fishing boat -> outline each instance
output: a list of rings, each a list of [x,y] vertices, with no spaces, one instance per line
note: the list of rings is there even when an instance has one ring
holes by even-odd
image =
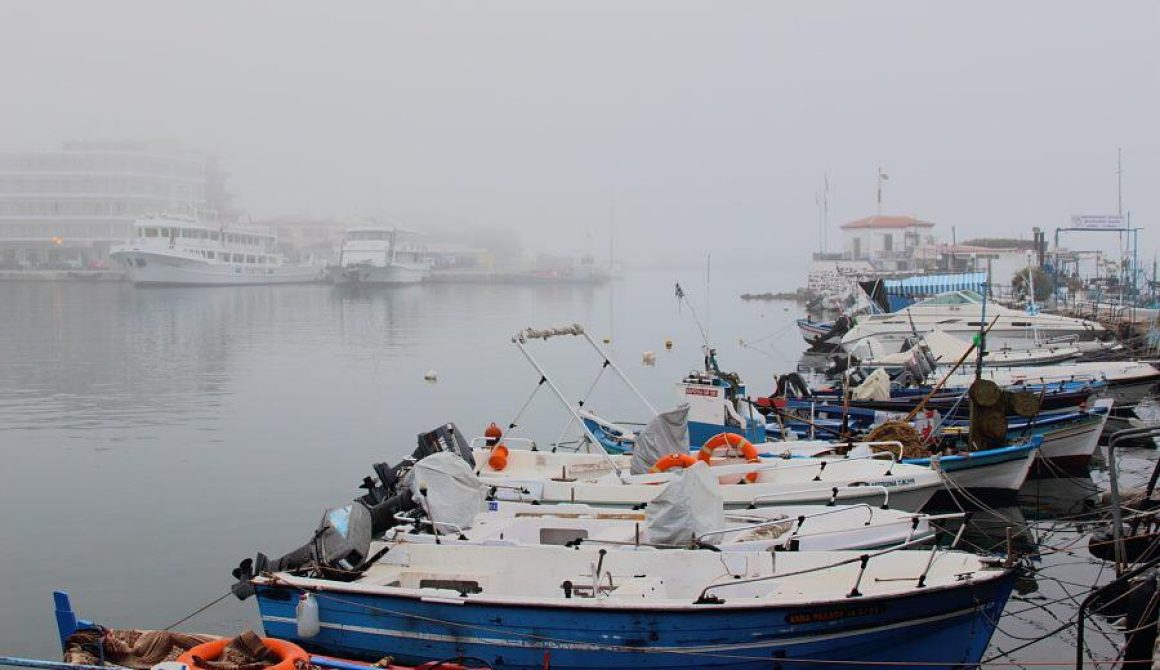
[[[344,235],[337,265],[327,268],[327,274],[331,281],[337,285],[379,286],[413,284],[421,282],[430,275],[431,265],[425,257],[426,250],[413,233],[392,227],[373,227],[349,228]]]
[[[474,657],[511,668],[687,668],[692,658],[699,667],[769,668],[771,661],[779,665],[892,663],[935,668],[973,667],[981,659],[1014,584],[1014,571],[997,560],[953,550],[857,552],[715,552],[702,550],[610,551],[586,545],[522,547],[397,543],[384,545],[382,557],[353,580],[340,581],[281,572],[253,578],[259,611],[266,633],[318,652],[370,660],[389,652],[398,663],[414,663],[433,658]],[[304,596],[316,602],[320,627],[312,637],[299,634],[297,606]]]
[[[841,343],[845,351],[853,351],[865,339],[874,338],[890,350],[899,351],[908,337],[923,335],[937,328],[960,339],[970,340],[981,328],[985,320],[989,327],[987,338],[989,345],[998,348],[1033,348],[1043,341],[1058,342],[1063,338],[1076,342],[1091,341],[1106,336],[1108,332],[1097,322],[1041,312],[1018,310],[987,302],[982,295],[970,290],[958,290],[937,295],[892,313],[858,316],[854,327],[843,335]]]
[[[322,282],[325,270],[319,266],[288,263],[278,250],[276,236],[271,230],[257,227],[210,223],[193,218],[164,214],[156,214],[140,218],[133,225],[134,236],[127,244],[112,248],[110,258],[123,266],[134,284],[140,286],[211,286]]]
[[[611,549],[657,546],[649,541],[648,527],[649,517],[645,510],[599,508],[588,505],[563,503],[552,505],[488,501],[486,510],[476,515],[470,525],[462,527],[437,520],[433,523],[422,507],[397,516],[399,524],[391,529],[388,538],[399,542],[460,543],[521,546],[593,544]],[[723,527],[697,536],[697,542],[713,538],[720,551],[825,551],[881,548],[935,537],[932,522],[961,516],[920,514],[868,505],[837,505],[833,506],[793,506],[725,511]]]
[[[1152,363],[1132,361],[1111,361],[1089,362],[1080,361],[1045,367],[1014,367],[1002,369],[984,369],[981,374],[982,378],[990,380],[1002,387],[1052,385],[1062,382],[1097,382],[1101,384],[1099,395],[1113,399],[1118,404],[1134,404],[1155,394],[1160,387],[1160,371]],[[960,372],[948,377],[946,384],[953,387],[969,385],[975,375],[965,372]]]
[[[883,458],[854,458],[835,462],[828,459],[764,459],[760,462],[747,462],[743,459],[715,458],[711,468],[721,484],[723,501],[727,509],[830,503],[884,505],[900,510],[919,511],[942,485],[939,475],[929,468],[896,463],[888,452]],[[520,447],[520,439],[505,437],[503,463],[492,459],[493,450],[481,446],[483,438],[474,439],[474,460],[478,477],[494,490],[494,498],[503,501],[551,503],[579,503],[605,507],[632,507],[649,503],[664,489],[658,485],[672,480],[672,472],[647,472],[657,466],[637,448],[631,457],[596,453],[553,452]],[[665,453],[674,453],[676,448],[666,448]]]

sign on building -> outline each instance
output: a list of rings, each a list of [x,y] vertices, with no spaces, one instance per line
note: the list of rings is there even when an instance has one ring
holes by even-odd
[[[1078,229],[1101,230],[1122,230],[1127,228],[1126,217],[1122,215],[1071,215],[1071,227]]]

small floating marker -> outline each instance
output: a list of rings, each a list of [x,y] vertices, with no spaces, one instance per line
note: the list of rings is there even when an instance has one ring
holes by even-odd
[[[642,357],[642,365],[644,366],[655,367],[656,361],[656,356],[655,352],[649,351],[644,351]]]
[[[671,338],[667,338],[664,343],[665,349],[670,352],[673,348],[673,342]]]
[[[433,383],[437,381],[437,374],[435,370],[431,369],[426,372],[424,376],[425,381]]]
[[[609,336],[605,336],[602,341],[603,341],[603,344],[608,345],[612,344],[611,343],[611,337]]]

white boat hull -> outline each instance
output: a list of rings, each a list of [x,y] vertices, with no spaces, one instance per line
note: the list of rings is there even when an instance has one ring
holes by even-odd
[[[111,258],[124,264],[131,280],[138,286],[223,286],[300,283],[309,283],[323,281],[323,270],[317,266],[283,265],[257,266],[214,262],[200,259],[186,258],[141,250],[120,250],[110,254]]]
[[[1099,421],[1090,421],[1063,427],[1057,430],[1044,433],[1039,459],[1033,471],[1033,475],[1039,477],[1071,474],[1076,475],[1086,474],[1091,459],[1097,448],[1099,438],[1108,419],[1108,414],[1104,413]],[[1097,402],[1109,402],[1105,400]]]
[[[759,464],[713,466],[713,472],[719,476],[724,507],[731,509],[792,505],[843,504],[889,505],[893,509],[919,511],[942,485],[941,477],[929,468],[868,459],[763,459]],[[478,474],[485,484],[497,487],[495,498],[502,501],[555,503],[568,502],[603,507],[630,507],[649,502],[664,489],[658,483],[668,480],[665,474],[637,476],[622,482],[612,471],[612,462],[619,458],[625,475],[628,471],[628,460],[623,457],[537,452],[511,450],[505,470],[494,470],[489,463],[486,450],[476,450],[475,461],[480,464]],[[756,481],[740,484],[752,468]]]
[[[944,474],[951,480],[953,490],[966,489],[980,495],[1007,496],[1015,496],[1022,487],[1028,476],[1036,459],[1036,452],[1032,451],[1026,457],[979,467],[966,468]]]
[[[421,264],[403,264],[398,263],[387,266],[360,265],[341,267],[328,268],[328,274],[332,282],[337,285],[354,285],[377,286],[414,284],[423,281],[429,274],[428,266]]]

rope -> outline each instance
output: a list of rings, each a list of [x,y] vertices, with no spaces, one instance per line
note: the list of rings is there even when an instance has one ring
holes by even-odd
[[[179,620],[162,629],[164,631],[168,631],[202,613],[231,595],[231,591],[227,590],[226,592]]]

